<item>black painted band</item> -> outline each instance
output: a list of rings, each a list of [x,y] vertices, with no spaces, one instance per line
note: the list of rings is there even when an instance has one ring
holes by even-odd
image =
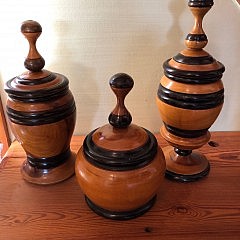
[[[186,175],[180,174],[166,170],[165,175],[165,177],[171,180],[182,182],[193,182],[199,180],[204,177],[207,176],[210,170],[210,164],[208,163],[207,167],[202,172],[195,174]]]
[[[219,63],[221,67],[218,69],[210,71],[190,71],[180,70],[173,67],[169,64],[170,59],[166,61],[165,61],[163,65],[164,71],[165,76],[175,81],[184,83],[193,84],[201,84],[212,83],[217,81],[221,79],[224,71],[225,71],[225,67],[219,62]]]
[[[152,133],[145,129],[145,130],[148,135],[148,140],[145,145],[140,147],[133,150],[125,151],[119,151],[107,150],[96,145],[92,140],[92,136],[95,130],[89,133],[86,137],[83,144],[83,151],[87,161],[88,161],[95,166],[103,169],[115,171],[123,171],[136,169],[144,166],[150,163],[154,158],[157,153],[158,144],[156,138]]]
[[[71,153],[70,149],[68,149],[68,150],[55,156],[46,158],[35,158],[28,155],[27,158],[28,163],[33,167],[35,167],[39,169],[47,169],[54,168],[61,165],[62,164],[70,157]]]
[[[60,77],[59,82],[60,83],[58,83],[52,87],[44,89],[41,89],[33,91],[20,91],[13,88],[11,84],[14,80],[15,78],[12,79],[6,82],[6,86],[5,90],[10,98],[15,100],[27,103],[30,102],[42,102],[51,101],[55,99],[57,99],[65,95],[66,95],[69,90],[68,86],[69,82],[69,80],[64,76],[59,74],[55,74]]]
[[[181,108],[195,110],[202,110],[207,109],[214,108],[221,104],[223,104],[224,98],[224,89],[214,93],[204,94],[191,94],[183,93],[172,91],[171,90],[164,87],[163,87],[160,83],[157,95],[160,100],[170,105]]]
[[[204,34],[193,34],[189,33],[186,38],[186,40],[193,41],[201,42],[208,41],[207,36]]]
[[[73,99],[72,101],[60,107],[58,107],[52,110],[35,112],[25,112],[17,111],[7,106],[7,113],[9,120],[17,124],[25,125],[30,126],[36,126],[40,125],[53,123],[59,121],[68,117],[76,111],[76,107]]]
[[[154,204],[156,200],[156,194],[155,196],[142,206],[135,209],[131,211],[122,211],[124,212],[111,211],[107,209],[105,209],[97,205],[93,202],[86,196],[85,197],[86,202],[90,208],[91,209],[97,214],[106,218],[112,219],[115,220],[129,220],[138,217],[142,215],[150,209]]]
[[[20,84],[24,85],[33,86],[42,84],[50,82],[56,78],[56,75],[53,73],[52,73],[48,76],[43,78],[30,80],[28,79],[21,78],[20,76],[16,77],[17,78],[17,82]]]
[[[185,149],[174,148],[175,153],[176,153],[180,156],[185,156],[183,157],[189,156],[192,152],[192,150],[183,150]]]
[[[206,134],[208,130],[209,129],[193,130],[187,130],[181,129],[167,125],[164,121],[164,125],[167,131],[174,135],[184,138],[197,138],[202,136]]]
[[[172,58],[177,62],[182,64],[193,65],[201,65],[210,64],[214,62],[214,61],[213,57],[209,55],[210,56],[197,57],[193,57],[185,56],[179,53],[180,54],[178,54],[174,57]]]
[[[209,7],[213,6],[214,3],[213,0],[189,0],[188,5],[190,7]]]
[[[129,126],[132,120],[132,115],[131,117],[130,113],[125,115],[116,115],[112,113],[111,113],[108,118],[109,122],[113,127],[118,128],[125,128]]]

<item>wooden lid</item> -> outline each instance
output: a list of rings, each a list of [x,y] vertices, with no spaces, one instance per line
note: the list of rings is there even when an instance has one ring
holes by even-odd
[[[118,171],[134,169],[143,166],[153,160],[156,154],[158,145],[154,135],[147,130],[134,124],[131,124],[132,119],[131,115],[124,105],[124,100],[126,96],[132,88],[134,84],[133,79],[128,75],[123,73],[119,73],[110,78],[110,85],[117,98],[117,103],[114,109],[110,114],[108,119],[109,123],[91,132],[84,140],[83,149],[86,159],[93,164],[101,168]]]
[[[25,102],[43,102],[55,99],[65,95],[68,90],[68,86],[69,82],[67,78],[60,74],[51,72],[43,69],[45,62],[43,58],[39,53],[36,47],[36,42],[38,38],[42,33],[42,29],[41,25],[37,22],[32,20],[28,20],[23,22],[21,26],[21,33],[25,36],[29,43],[29,50],[27,58],[25,60],[24,65],[27,71],[16,77],[8,81],[5,86],[5,91],[8,93],[9,97],[15,100]]]
[[[205,15],[209,10],[213,4],[213,0],[189,0],[188,5],[195,18],[195,22],[192,30],[187,36],[185,40],[186,49],[182,51],[171,59],[168,59],[163,65],[166,77],[175,81],[183,83],[192,84],[201,84],[212,83],[220,80],[225,69],[222,63],[215,60],[210,54],[202,49],[207,45],[208,41],[207,37],[202,27],[202,22]]]

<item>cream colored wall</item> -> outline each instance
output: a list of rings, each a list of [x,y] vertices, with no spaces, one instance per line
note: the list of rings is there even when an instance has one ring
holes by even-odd
[[[187,7],[187,0],[44,0],[40,1],[24,0],[1,1],[0,16],[0,76],[2,83],[24,71],[23,62],[28,50],[27,42],[21,34],[19,29],[22,21],[30,19],[38,21],[43,26],[43,32],[37,43],[38,49],[46,61],[46,69],[64,74],[69,78],[71,91],[74,95],[77,106],[77,122],[75,134],[85,134],[93,129],[106,123],[108,115],[115,105],[115,98],[110,89],[108,83],[109,77],[118,72],[125,72],[131,75],[135,81],[135,86],[126,99],[126,104],[133,117],[133,122],[142,126],[154,132],[158,132],[161,122],[155,103],[155,98],[160,78],[163,74],[162,63],[168,58],[172,57],[185,47],[183,43],[186,34],[191,30],[193,23],[193,18]],[[240,97],[239,93],[240,87],[240,69],[239,65],[240,49],[240,33],[239,29],[240,23],[239,9],[233,1],[227,0],[215,0],[215,4],[204,20],[204,28],[209,40],[206,50],[225,65],[226,69],[223,80],[225,87],[225,102],[223,110],[211,130],[240,130]],[[5,103],[6,95],[1,88],[1,94]]]

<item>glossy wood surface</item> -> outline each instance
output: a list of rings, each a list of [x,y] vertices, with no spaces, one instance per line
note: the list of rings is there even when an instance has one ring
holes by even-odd
[[[208,94],[213,93],[217,91],[219,91],[223,89],[223,82],[221,81],[219,81],[212,83],[202,85],[196,84],[191,84],[187,85],[179,82],[173,81],[172,81],[168,78],[165,76],[163,76],[161,80],[161,82],[162,86],[176,92],[186,93],[195,94]]]
[[[201,110],[196,110],[180,108],[167,104],[157,98],[156,102],[162,119],[165,123],[174,127],[176,127],[180,129],[189,130],[195,130],[206,129],[210,128],[217,118],[221,110],[223,105],[219,105],[214,108],[207,109]]]
[[[75,171],[77,179],[82,190],[86,197],[86,201],[91,209],[102,216],[112,219],[123,220],[135,218],[143,214],[151,208],[155,201],[156,195],[160,187],[165,174],[166,167],[164,155],[153,134],[135,124],[131,124],[132,118],[130,113],[125,106],[124,99],[133,87],[134,83],[133,79],[128,75],[124,73],[117,73],[110,78],[109,84],[117,99],[117,103],[114,109],[110,114],[108,118],[109,123],[88,134],[81,149],[77,154]]]
[[[112,126],[110,124],[106,124],[95,131],[92,137],[93,141],[96,145],[105,149],[117,151],[125,151],[133,149],[135,149],[144,145],[148,139],[148,136],[143,128],[140,128],[139,126],[132,124],[127,128],[120,129],[116,129]]]
[[[175,147],[174,151],[179,153],[175,153],[168,148],[163,150],[166,158],[166,164],[171,176],[176,180],[180,180],[179,175],[184,176],[186,182],[196,180],[196,173],[200,177],[206,176],[210,169],[206,157],[198,154],[191,154],[191,150],[199,148],[206,143],[209,139],[208,129],[212,126],[220,113],[224,102],[224,88],[221,78],[225,69],[224,65],[215,59],[203,49],[209,41],[202,27],[203,18],[215,3],[211,0],[200,1],[198,0],[188,0],[189,9],[192,13],[194,18],[194,24],[192,29],[185,39],[186,49],[164,62],[163,66],[164,70],[164,75],[161,80],[158,89],[156,101],[161,118],[164,124],[161,128],[160,132],[164,138],[171,146]]]
[[[208,162],[207,158],[203,155],[195,151],[191,154],[184,156],[179,155],[175,152],[173,147],[168,146],[163,149],[167,166],[167,170],[174,173],[186,175],[189,174],[189,170],[192,174],[197,174],[204,171],[204,170],[208,168]]]
[[[96,167],[88,162],[83,154],[82,148],[77,155],[75,173],[82,190],[88,198],[98,206],[105,209],[118,212],[125,211],[132,211],[141,207],[153,198],[161,187],[162,181],[166,169],[163,153],[161,149],[158,149],[158,152],[153,160],[147,165],[133,170],[123,171],[110,171]]]
[[[196,149],[201,147],[208,142],[210,138],[210,134],[209,131],[204,135],[199,137],[193,138],[191,138],[191,142],[188,138],[183,138],[170,133],[166,130],[165,126],[162,126],[160,130],[160,132],[164,138],[168,143],[174,147],[179,148],[185,150],[191,150]]]
[[[38,22],[31,20],[27,20],[21,24],[21,32],[26,38],[29,44],[29,51],[27,57],[23,63],[27,71],[20,75],[7,81],[5,85],[5,90],[8,95],[7,107],[6,108],[10,126],[13,134],[22,146],[26,153],[27,157],[21,168],[22,175],[24,179],[32,183],[41,184],[50,184],[60,182],[68,178],[74,174],[75,156],[77,155],[71,153],[69,147],[72,135],[75,127],[76,117],[76,108],[73,96],[68,87],[69,81],[64,75],[44,70],[45,61],[39,53],[36,46],[36,42],[42,31],[42,27]]]
[[[159,192],[157,200],[153,208],[144,215],[136,219],[127,221],[115,221],[102,218],[91,211],[86,204],[81,190],[76,180],[75,176],[59,184],[46,186],[41,186],[28,183],[23,180],[19,171],[20,166],[26,157],[24,152],[18,143],[14,142],[10,148],[0,168],[0,239],[9,239],[13,240],[32,239],[36,240],[49,239],[55,240],[62,239],[152,239],[183,240],[202,239],[239,240],[240,234],[240,132],[218,132],[212,134],[211,142],[198,149],[210,160],[211,170],[208,176],[200,181],[186,184],[170,181],[165,178]],[[74,136],[70,146],[76,153],[83,142],[83,137]],[[162,148],[167,143],[157,134],[158,141]]]

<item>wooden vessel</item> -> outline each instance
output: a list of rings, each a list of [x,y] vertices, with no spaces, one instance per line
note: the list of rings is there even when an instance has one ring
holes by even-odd
[[[196,151],[191,151],[199,148],[208,142],[210,138],[210,134],[208,130],[217,118],[222,108],[224,97],[224,90],[221,78],[224,71],[224,66],[203,49],[206,45],[208,41],[207,37],[202,28],[202,21],[204,16],[213,5],[213,0],[189,0],[188,5],[195,18],[194,26],[191,32],[187,36],[185,42],[186,48],[174,57],[168,60],[163,64],[164,74],[160,82],[157,97],[157,105],[164,124],[160,131],[165,140],[173,147],[168,147],[163,150],[165,155],[167,168],[166,173],[166,177],[179,181],[194,181],[200,179],[208,174],[210,169],[209,163],[205,156]]]
[[[70,149],[70,142],[75,125],[76,117],[76,109],[74,99],[68,87],[69,83],[68,79],[64,76],[60,74],[51,72],[43,69],[45,62],[41,55],[38,52],[36,48],[36,42],[42,31],[41,25],[33,20],[22,22],[21,31],[28,41],[30,47],[29,52],[24,64],[27,71],[7,82],[5,88],[8,95],[7,106],[7,113],[11,129],[15,137],[21,144],[27,155],[27,159],[22,166],[21,171],[24,179],[30,182],[38,184],[50,184],[62,181],[68,178],[74,174],[75,156]]]
[[[124,73],[120,73],[113,76],[110,80],[110,85],[117,98],[117,105],[109,116],[109,123],[93,131],[87,135],[82,146],[77,155],[75,172],[80,186],[86,197],[86,201],[90,208],[98,214],[107,218],[121,220],[131,219],[140,216],[151,208],[155,201],[157,192],[163,179],[165,171],[165,162],[163,154],[154,135],[147,130],[134,124],[131,124],[132,118],[124,104],[125,97],[132,88],[134,83],[131,77]]]

